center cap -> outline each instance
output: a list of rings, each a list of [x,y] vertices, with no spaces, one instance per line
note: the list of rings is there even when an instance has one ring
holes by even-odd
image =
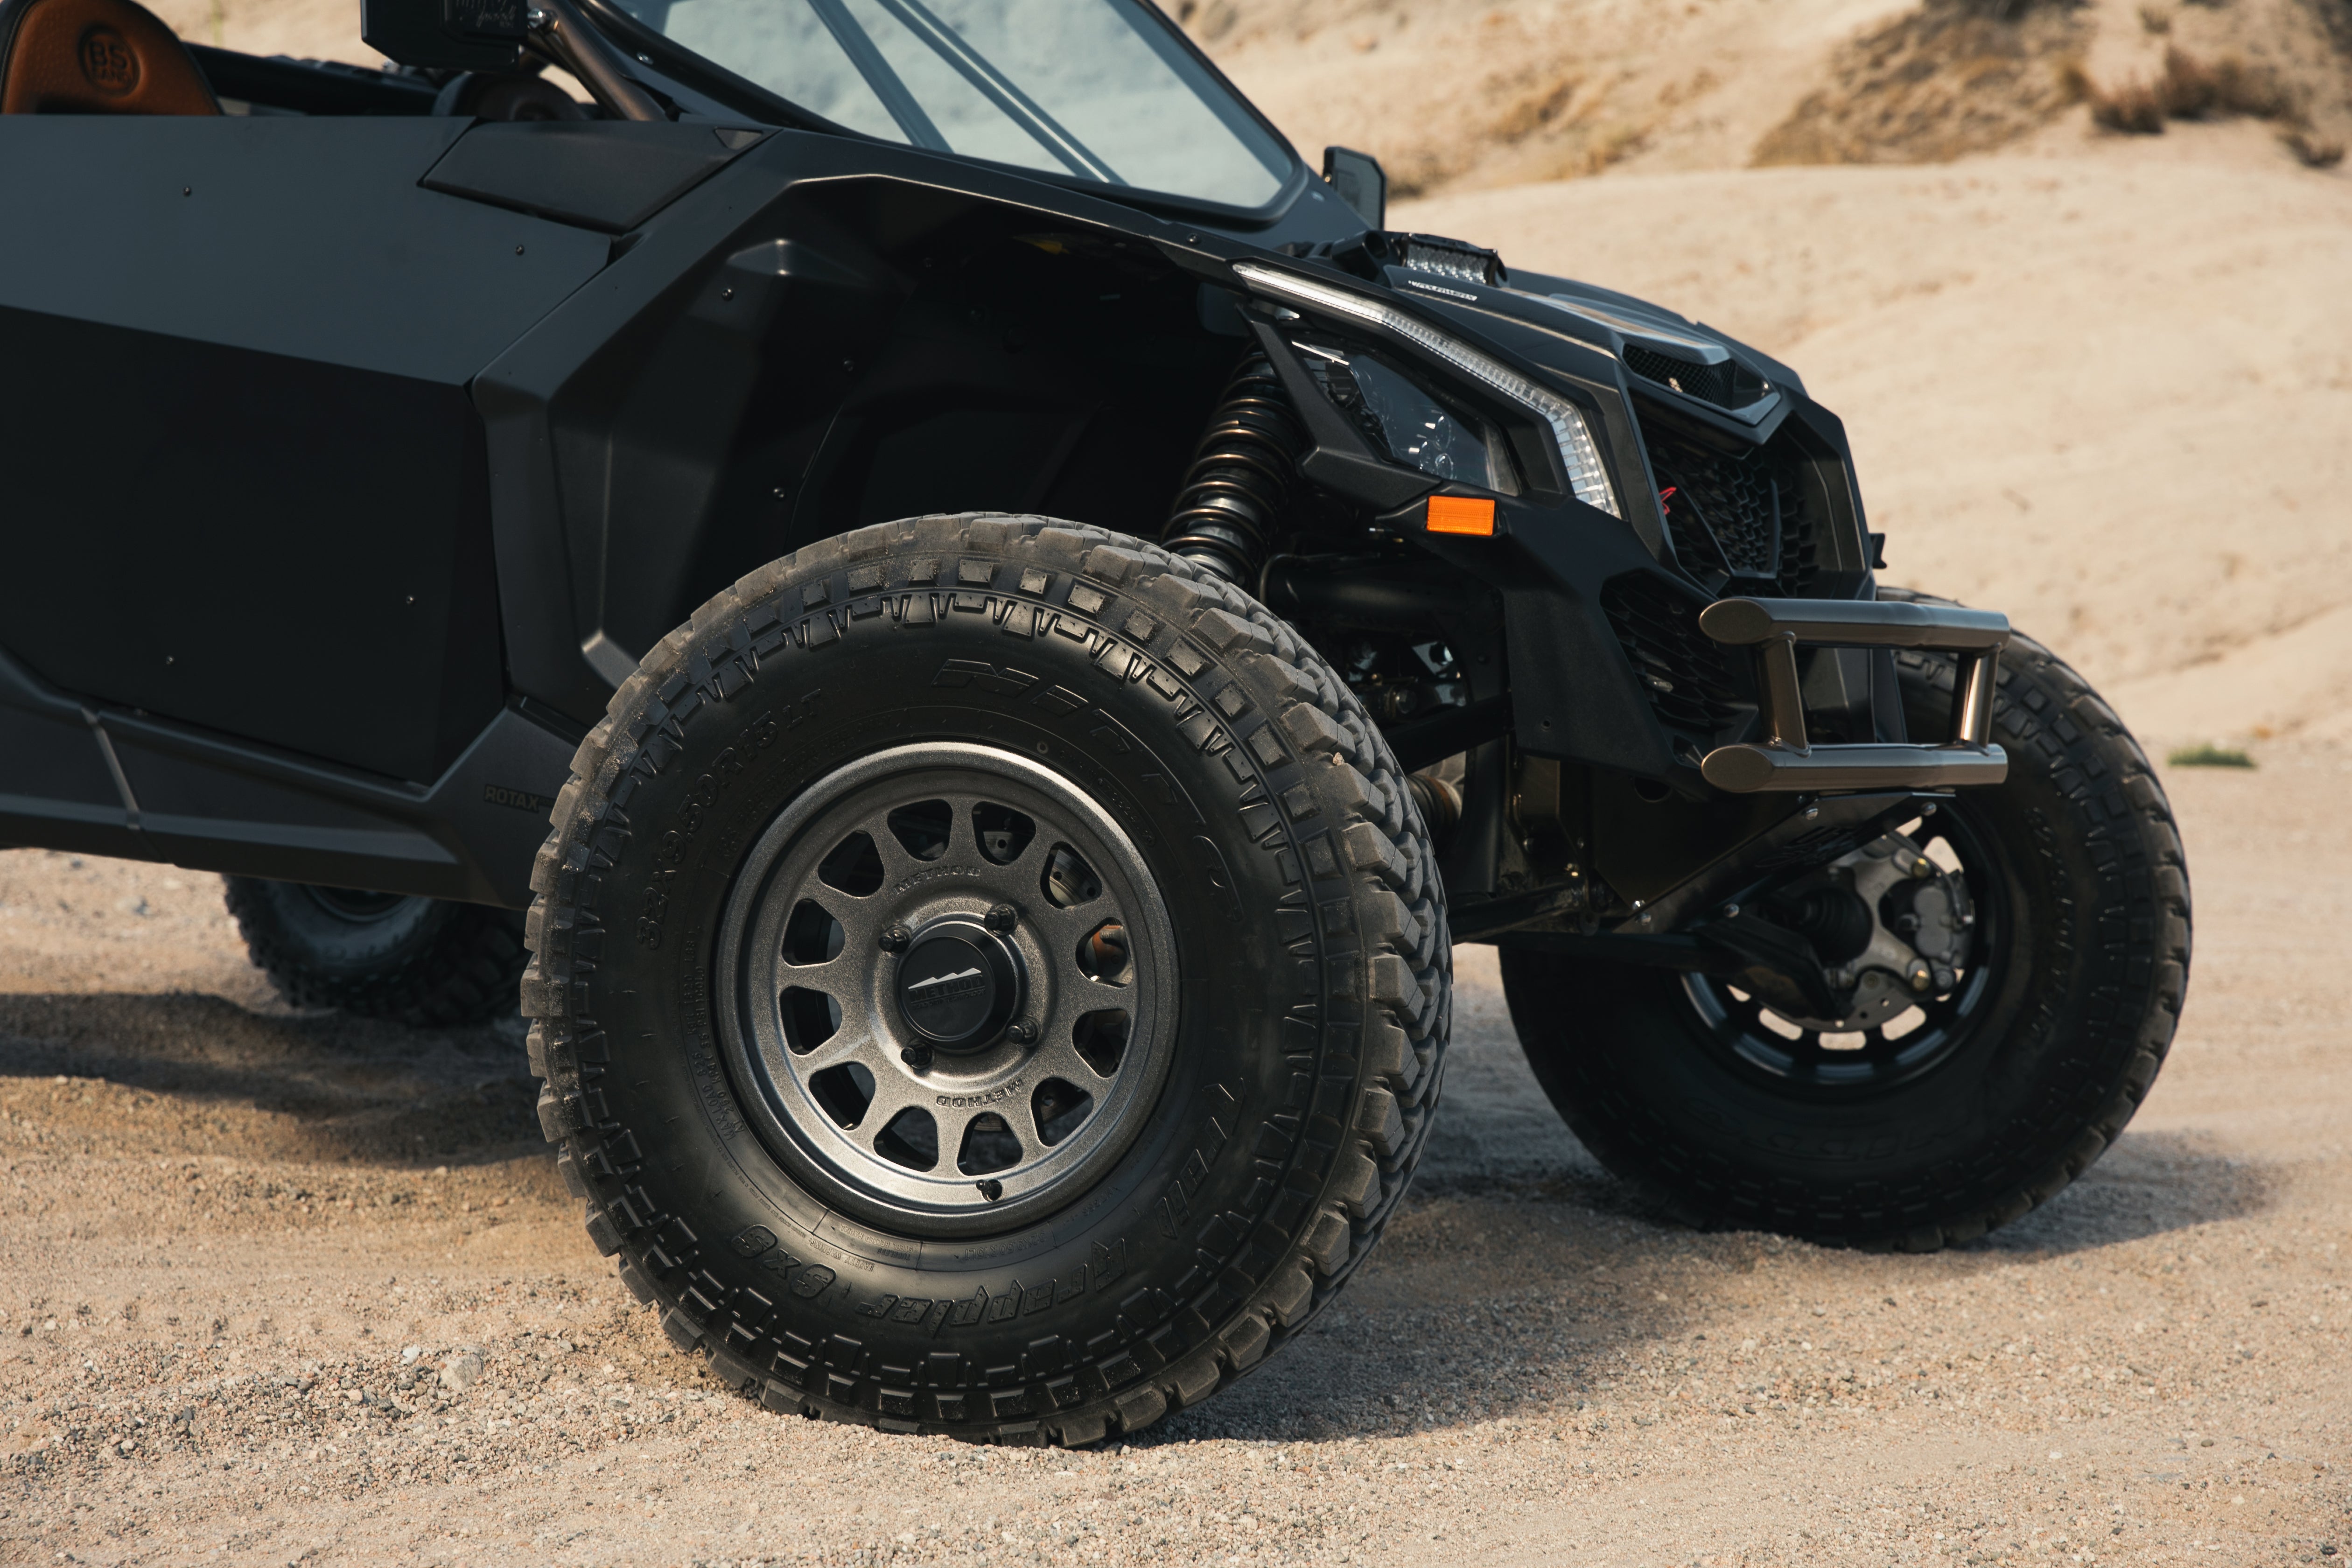
[[[941,1049],[975,1048],[988,1043],[1003,1027],[1020,1004],[1021,978],[1017,958],[1007,944],[975,921],[953,920],[936,923],[919,936],[901,962],[895,984],[902,1016],[927,1042]]]

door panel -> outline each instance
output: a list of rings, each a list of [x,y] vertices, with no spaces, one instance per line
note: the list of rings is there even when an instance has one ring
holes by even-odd
[[[503,689],[483,437],[465,388],[476,372],[604,263],[606,238],[422,189],[416,184],[467,122],[452,120],[10,118],[0,126],[0,483],[5,483],[7,570],[0,573],[0,645],[63,690],[399,778],[432,780],[496,712]]]

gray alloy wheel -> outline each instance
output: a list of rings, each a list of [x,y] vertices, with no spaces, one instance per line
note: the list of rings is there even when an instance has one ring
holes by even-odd
[[[868,1221],[921,1236],[971,1236],[1029,1223],[1084,1194],[1134,1141],[1165,1082],[1176,1029],[1176,953],[1170,918],[1147,865],[1113,817],[1060,774],[1011,751],[964,742],[893,747],[841,767],[794,800],[757,840],[722,916],[717,963],[724,1047],[761,1139],[824,1201]]]

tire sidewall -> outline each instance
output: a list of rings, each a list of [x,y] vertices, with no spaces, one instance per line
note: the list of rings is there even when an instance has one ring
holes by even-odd
[[[2081,1147],[2143,1049],[2143,1020],[2158,1003],[2146,913],[2156,900],[2153,863],[2122,789],[2117,749],[2053,744],[2084,739],[2035,664],[2005,669],[1995,731],[2010,755],[2009,779],[1948,805],[1992,852],[1979,895],[1994,894],[2003,936],[1992,991],[1965,1020],[1966,1037],[1934,1068],[1881,1089],[1822,1096],[1773,1082],[1713,1037],[1675,973],[1561,963],[1526,951],[1504,954],[1506,983],[1532,1068],[1586,1142],[1615,1168],[1651,1177],[1689,1218],[1769,1223],[1852,1238],[1889,1233],[1919,1215],[1990,1208],[1996,1221],[2030,1205],[2025,1196],[2054,1166],[2090,1157]],[[1915,731],[1933,729],[1949,710],[1951,661],[1918,655],[1901,661],[1906,714]],[[1584,1015],[1571,1039],[1549,1022],[1565,1007]]]
[[[374,919],[355,919],[333,910],[302,884],[271,881],[256,883],[273,928],[268,936],[297,961],[328,982],[364,981],[397,972],[427,957],[457,911],[456,906],[425,897],[407,897]]]
[[[751,601],[740,632],[769,621],[777,644],[738,689],[705,671],[672,679],[615,713],[636,752],[597,781],[614,808],[593,835],[602,952],[575,970],[573,1012],[595,1020],[579,1058],[600,1068],[592,1118],[604,1151],[621,1151],[619,1214],[647,1223],[635,1251],[704,1335],[760,1377],[782,1379],[807,1406],[923,1427],[994,1425],[1106,1397],[1211,1342],[1314,1225],[1328,1173],[1357,1152],[1351,1118],[1365,1078],[1355,1044],[1365,1005],[1353,912],[1318,877],[1346,876],[1336,833],[1347,821],[1334,758],[1307,758],[1274,721],[1285,690],[1249,637],[1223,651],[1179,638],[1140,605],[1062,570],[1042,589],[906,590],[904,554],[864,568],[929,613],[872,612],[835,562],[787,563]],[[1170,914],[1179,957],[1179,1022],[1170,1073],[1140,1133],[1107,1174],[1060,1211],[994,1237],[908,1238],[856,1223],[802,1188],[761,1139],[727,1066],[712,986],[721,912],[751,848],[784,805],[846,762],[891,747],[933,740],[996,746],[1054,770],[1106,806],[1141,854]],[[983,553],[988,568],[1024,558],[1018,538]]]

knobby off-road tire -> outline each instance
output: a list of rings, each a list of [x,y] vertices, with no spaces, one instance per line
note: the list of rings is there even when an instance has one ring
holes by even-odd
[[[1450,1008],[1450,952],[1433,857],[1397,764],[1357,701],[1279,618],[1194,565],[1129,538],[1042,519],[929,517],[857,530],[751,574],[650,653],[581,749],[535,870],[525,998],[543,1124],[595,1241],[677,1344],[770,1409],[971,1437],[1083,1445],[1198,1403],[1263,1360],[1328,1300],[1375,1241],[1418,1160],[1436,1097]],[[1118,1158],[1054,1205],[994,1223],[980,1215],[941,1121],[936,1167],[904,1177],[938,1200],[894,1220],[892,1180],[827,1130],[784,1118],[801,1029],[824,1036],[824,1006],[787,1013],[778,1046],[761,945],[729,946],[736,918],[861,811],[884,812],[898,768],[937,755],[977,757],[1046,826],[1056,789],[1095,802],[1141,866],[1126,892],[1138,987],[1173,986],[1164,1078]],[[923,898],[921,877],[996,874],[958,838],[926,873],[887,842],[872,877],[819,872],[876,901]],[[783,928],[787,963],[861,963],[843,934],[887,930],[812,881],[810,901],[833,909],[835,955],[821,912]],[[862,768],[884,770],[800,849],[784,841]],[[839,1010],[836,1030],[907,1027],[905,1004]],[[1058,918],[1034,892],[1004,919],[1014,943]],[[1159,900],[1175,962],[1154,980],[1150,922],[1136,911]],[[898,1067],[867,1053],[877,1084]],[[1050,941],[1022,962],[1057,963]]]
[[[1694,1004],[1707,982],[1515,951],[1501,959],[1507,1000],[1533,1072],[1581,1142],[1606,1165],[1691,1224],[1774,1229],[1827,1243],[1927,1250],[1974,1238],[2049,1200],[2087,1168],[2116,1137],[2149,1089],[2174,1036],[2190,963],[2189,887],[2179,837],[2150,763],[2115,714],[2072,669],[2032,639],[2014,636],[2002,658],[1993,732],[2011,760],[2005,784],[1963,792],[1917,829],[1944,834],[1966,863],[1978,921],[1977,973],[1924,1026],[1949,1032],[1938,1052],[1922,1032],[1919,1070],[1835,1087],[1775,1078],[1741,1052],[1738,1022]],[[1906,650],[1895,657],[1912,734],[1941,734],[1957,672],[1951,658]],[[1926,597],[1882,588],[1884,599]]]
[[[299,1006],[323,1006],[418,1026],[447,1026],[513,1016],[526,960],[520,912],[425,898],[379,894],[241,877],[226,877],[224,899],[253,960],[288,1001]]]

